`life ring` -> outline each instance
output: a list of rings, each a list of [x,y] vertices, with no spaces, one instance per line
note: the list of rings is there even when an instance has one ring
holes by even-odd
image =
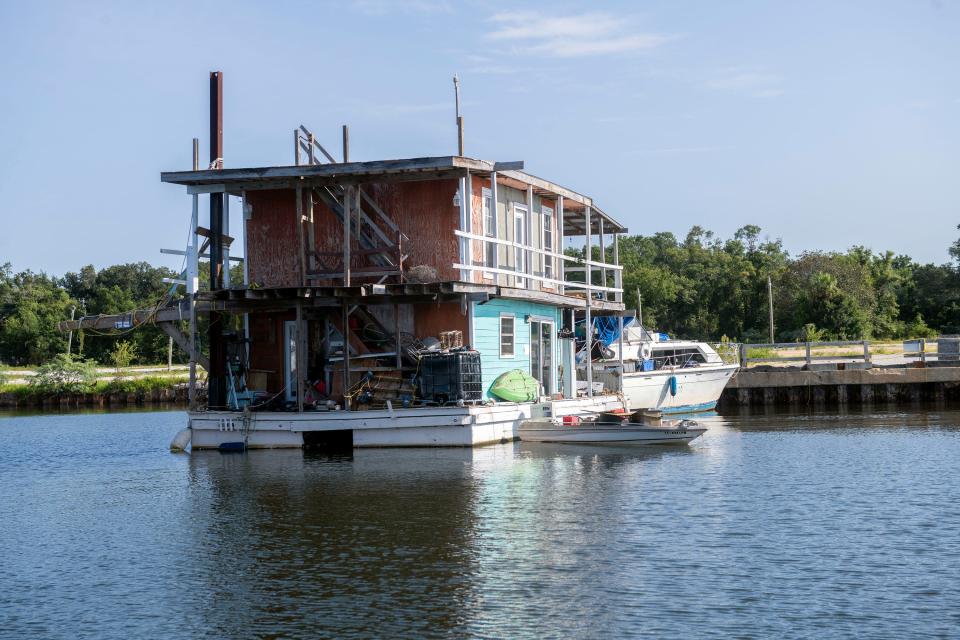
[[[643,360],[649,360],[652,355],[652,345],[649,343],[643,343],[640,348],[640,355]]]

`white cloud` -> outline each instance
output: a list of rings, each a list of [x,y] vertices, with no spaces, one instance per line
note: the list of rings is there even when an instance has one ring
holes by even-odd
[[[494,14],[489,20],[496,25],[493,31],[486,34],[489,39],[512,44],[515,52],[554,57],[580,57],[623,53],[655,48],[670,40],[670,36],[652,33],[636,33],[630,19],[606,13],[587,13],[564,16],[552,16],[529,11],[511,11]]]

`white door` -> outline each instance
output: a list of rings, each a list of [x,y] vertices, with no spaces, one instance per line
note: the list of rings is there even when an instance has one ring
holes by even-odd
[[[288,401],[296,400],[297,392],[297,344],[298,340],[297,335],[297,321],[284,321],[284,371],[285,399]]]
[[[518,205],[514,205],[514,226],[515,230],[514,237],[514,242],[521,245],[527,245],[528,241],[526,231],[527,226],[526,221],[528,213],[526,207]],[[515,270],[518,275],[515,276],[515,285],[518,287],[525,287],[525,279],[519,275],[526,272],[526,250],[519,247],[515,247]]]

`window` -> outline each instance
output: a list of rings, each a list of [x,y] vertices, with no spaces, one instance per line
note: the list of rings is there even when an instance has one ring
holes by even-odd
[[[520,245],[528,245],[526,229],[528,211],[526,207],[514,204],[514,220],[515,224],[514,235],[514,242]],[[518,246],[514,250],[514,269],[517,275],[515,275],[515,285],[518,287],[526,287],[526,280],[520,274],[526,273],[526,250]]]
[[[515,318],[511,315],[502,315],[500,318],[500,357],[514,357],[515,351]]]
[[[483,216],[483,233],[485,237],[496,238],[496,221],[495,217],[496,213],[492,205],[492,198],[490,189],[482,188]],[[496,258],[497,244],[490,242],[484,242],[485,265],[489,267],[496,267]],[[489,278],[493,277],[493,273],[485,273],[484,275]]]
[[[541,238],[542,242],[542,249],[551,252],[554,250],[553,241],[553,209],[548,207],[541,207],[543,222],[543,230]],[[554,259],[550,256],[542,255],[543,275],[547,278],[553,278],[553,265]]]

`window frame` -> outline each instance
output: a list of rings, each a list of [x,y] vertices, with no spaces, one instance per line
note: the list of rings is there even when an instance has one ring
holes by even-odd
[[[555,210],[551,207],[541,204],[541,214],[543,222],[541,232],[541,250],[552,252],[554,251],[554,236],[553,229]],[[547,278],[554,278],[554,260],[552,256],[541,254],[543,267],[542,271],[542,275]],[[549,243],[546,241],[549,236]]]
[[[496,209],[492,199],[492,192],[490,188],[483,187],[481,191],[483,236],[491,238],[497,238],[496,219]],[[484,248],[483,252],[484,265],[488,267],[494,267],[496,260],[497,243],[483,242]],[[495,275],[491,272],[484,272],[483,277],[487,279],[493,279]]]
[[[527,247],[532,247],[530,239],[528,237],[530,211],[526,204],[513,202],[513,223],[514,243]],[[526,288],[527,284],[526,272],[528,267],[527,262],[527,250],[519,247],[514,247],[514,286],[521,288]],[[518,219],[521,223],[521,229],[523,237],[523,242],[518,238],[517,227]],[[523,268],[520,269],[521,263]]]
[[[515,314],[509,313],[501,313],[498,320],[499,352],[500,358],[516,358],[516,318]],[[509,334],[510,340],[510,353],[504,353],[504,320],[510,320],[511,330]]]

